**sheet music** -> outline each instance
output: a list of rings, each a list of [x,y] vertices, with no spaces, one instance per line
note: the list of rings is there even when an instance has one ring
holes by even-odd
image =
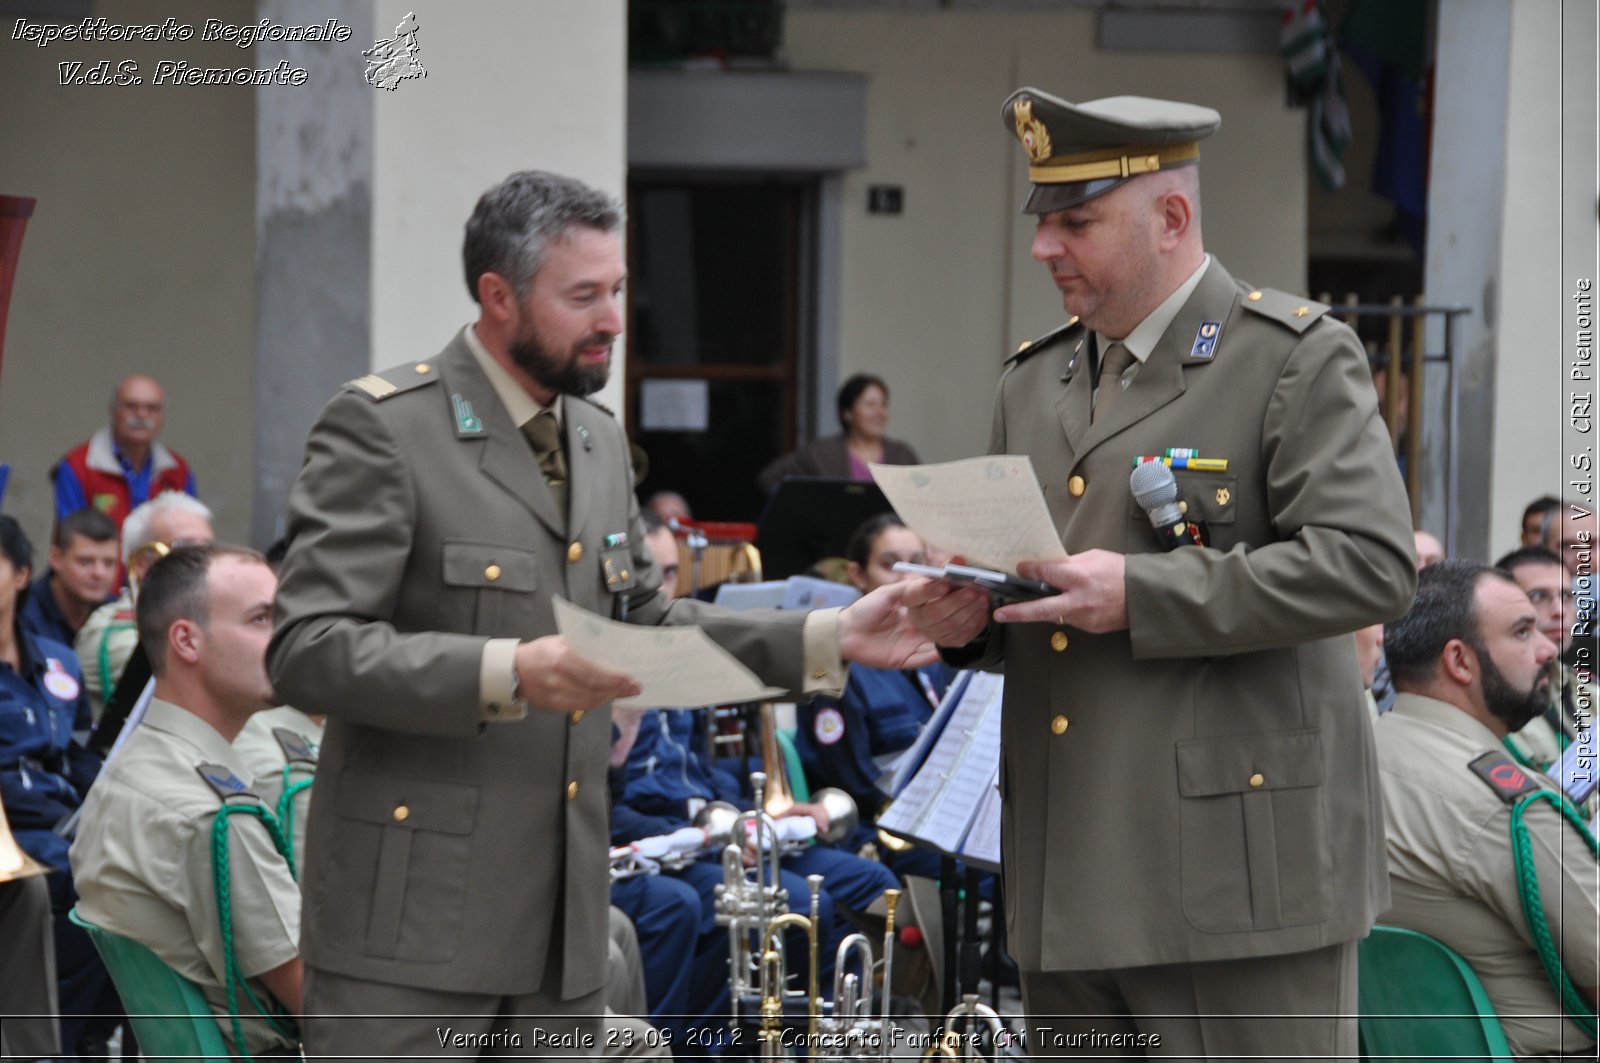
[[[998,871],[1001,860],[1001,796],[998,784],[999,770],[997,765],[995,773],[975,815],[966,837],[962,844],[960,854],[970,862]]]
[[[950,683],[941,702],[915,740],[897,759],[891,774],[881,785],[884,793],[896,799],[921,766],[933,744],[942,733],[956,707],[960,702],[975,673],[961,671]]]
[[[1002,676],[984,673],[974,675],[925,762],[879,821],[886,830],[918,840],[950,854],[958,853],[979,807],[997,772],[1000,747]]]
[[[969,562],[1014,573],[1023,560],[1061,560],[1067,557],[1047,507],[1030,459],[1025,455],[994,455],[938,464],[913,466],[869,465],[873,477],[902,520],[929,544],[963,557]]]

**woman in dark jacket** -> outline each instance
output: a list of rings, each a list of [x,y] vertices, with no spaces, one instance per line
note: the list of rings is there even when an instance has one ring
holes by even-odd
[[[870,374],[855,374],[847,380],[837,394],[838,415],[843,433],[819,439],[773,461],[757,476],[761,487],[770,495],[783,479],[790,477],[826,477],[867,481],[871,479],[868,462],[909,466],[921,461],[908,443],[886,437],[884,433],[889,422],[889,391],[883,380]]]

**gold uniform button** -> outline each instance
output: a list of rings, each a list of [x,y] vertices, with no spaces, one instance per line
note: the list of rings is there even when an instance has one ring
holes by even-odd
[[[1052,719],[1050,727],[1053,733],[1057,735],[1063,734],[1069,728],[1069,720],[1063,715],[1057,715]]]
[[[1050,644],[1053,650],[1058,653],[1063,651],[1069,646],[1069,639],[1066,633],[1062,631],[1056,631],[1051,635]]]
[[[1260,301],[1263,296],[1263,292],[1256,290],[1248,293],[1247,298],[1249,301],[1256,302]]]
[[[502,573],[501,567],[496,564],[490,564],[485,568],[484,573],[486,580],[493,582],[498,580]]]
[[[585,710],[575,710],[570,717],[570,722],[575,725],[581,722],[585,714]]]
[[[1260,773],[1254,773],[1249,780],[1249,785],[1253,788],[1261,788],[1264,784],[1264,776]]]
[[[569,545],[566,556],[569,563],[576,563],[581,560],[583,553],[583,547],[581,542],[574,541]]]
[[[1179,501],[1178,506],[1180,514],[1186,515],[1188,510],[1188,505],[1187,501]]]
[[[1070,495],[1075,498],[1082,497],[1086,490],[1086,482],[1082,476],[1078,475],[1073,475],[1068,482],[1068,490]]]
[[[415,372],[420,375],[425,375],[431,372],[431,366],[427,363],[420,363],[415,366]]]
[[[574,780],[569,782],[566,788],[566,794],[567,800],[571,801],[575,799],[579,790],[579,786],[578,781]]]
[[[392,814],[393,818],[396,822],[405,822],[409,817],[409,809],[406,805],[402,804],[395,807]]]

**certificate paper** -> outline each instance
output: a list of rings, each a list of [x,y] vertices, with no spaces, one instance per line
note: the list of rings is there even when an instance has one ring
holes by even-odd
[[[786,693],[783,689],[763,686],[759,678],[695,626],[641,626],[612,621],[591,613],[557,597],[553,602],[557,629],[575,653],[591,662],[628,675],[642,687],[639,697],[614,702],[618,708],[682,708],[761,701]]]
[[[1023,560],[1064,560],[1068,556],[1060,541],[1029,458],[1025,455],[995,455],[939,464],[912,466],[870,465],[873,477],[902,520],[929,544],[966,558],[968,562],[1014,573]]]

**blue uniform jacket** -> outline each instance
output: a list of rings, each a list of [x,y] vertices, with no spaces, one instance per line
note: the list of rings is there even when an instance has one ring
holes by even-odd
[[[70,839],[54,833],[55,825],[77,810],[100,767],[101,759],[73,739],[74,729],[87,731],[92,721],[83,691],[78,659],[66,645],[19,630],[20,673],[0,663],[0,794],[11,827],[22,849],[42,862],[67,871]]]
[[[939,664],[914,671],[883,670],[852,665],[847,686],[839,699],[820,697],[798,707],[796,746],[812,790],[833,785],[854,797],[864,822],[871,821],[887,797],[876,785],[880,772],[874,758],[904,750],[912,744],[934,711],[927,689],[941,698],[952,674],[947,665]]]
[[[677,829],[690,823],[689,805],[690,799],[728,801],[742,808],[746,803],[735,780],[710,765],[704,757],[696,709],[654,709],[644,715],[634,744],[620,773],[620,785],[614,790],[612,836],[617,844]]]

